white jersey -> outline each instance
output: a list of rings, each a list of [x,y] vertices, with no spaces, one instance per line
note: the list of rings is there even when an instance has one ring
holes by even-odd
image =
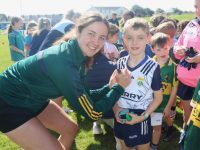
[[[152,102],[153,98],[153,90],[159,90],[161,87],[161,82],[159,66],[155,61],[146,55],[144,59],[137,66],[133,68],[130,68],[127,64],[129,57],[130,56],[123,57],[119,59],[117,63],[117,67],[118,69],[122,69],[127,68],[131,73],[131,78],[132,78],[131,82],[128,87],[125,88],[125,91],[118,101],[118,105],[123,108],[134,109],[139,109],[146,110],[150,103]],[[153,87],[154,89],[151,88]]]

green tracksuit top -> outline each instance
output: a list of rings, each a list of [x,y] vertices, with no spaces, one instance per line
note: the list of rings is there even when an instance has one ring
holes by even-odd
[[[13,106],[27,108],[31,111],[35,112],[42,108],[43,104],[47,102],[51,98],[55,98],[63,95],[74,109],[83,115],[93,120],[97,120],[102,117],[103,114],[111,110],[112,107],[119,98],[124,91],[124,89],[118,84],[116,84],[110,89],[108,85],[98,90],[87,91],[84,85],[84,69],[86,58],[83,54],[80,48],[76,39],[74,39],[67,42],[61,43],[60,45],[51,47],[32,56],[20,61],[16,63],[11,66],[0,75],[0,99],[4,101],[8,104]]]

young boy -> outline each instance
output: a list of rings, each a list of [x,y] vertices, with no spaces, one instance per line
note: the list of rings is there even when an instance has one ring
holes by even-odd
[[[176,32],[177,32],[174,22],[170,21],[168,21],[163,23],[162,23],[156,27],[156,31],[155,31],[156,33],[160,32],[164,33],[169,36],[170,40],[171,45],[170,43],[169,46],[170,44],[169,56],[172,60],[172,61],[176,63],[176,64],[179,63],[179,60],[176,59],[173,53],[173,49],[174,45]],[[166,124],[167,125],[163,124],[164,130],[164,132],[165,130],[163,139],[164,141],[168,141],[172,138],[174,129],[173,127],[173,123],[176,116],[176,101],[174,101],[174,103],[171,108],[171,113],[170,115],[171,119],[166,120]]]
[[[151,123],[153,127],[153,130],[151,148],[153,150],[157,150],[161,134],[162,123],[163,117],[168,122],[172,121],[171,120],[170,116],[171,108],[176,100],[177,85],[176,70],[176,66],[175,64],[169,56],[169,52],[171,44],[170,41],[170,37],[167,35],[163,33],[156,33],[156,34],[152,36],[150,44],[151,44],[152,48],[152,50],[155,54],[154,60],[160,65],[161,72],[162,86],[163,96],[163,100],[161,104],[151,115]]]
[[[149,40],[149,27],[147,23],[144,19],[139,18],[135,18],[128,20],[125,24],[123,32],[123,40],[126,47],[130,55],[120,58],[117,63],[117,68],[122,71],[126,68],[131,72],[132,80],[128,87],[126,88],[124,93],[116,104],[113,109],[115,113],[116,121],[115,119],[114,130],[115,135],[118,145],[120,142],[120,149],[125,150],[132,150],[135,146],[139,150],[149,150],[150,146],[151,134],[151,125],[149,115],[159,106],[162,101],[162,97],[160,69],[159,65],[153,60],[145,54],[145,47]],[[126,109],[129,112],[125,115],[129,115],[132,119],[122,124],[122,120],[119,116],[120,113]]]

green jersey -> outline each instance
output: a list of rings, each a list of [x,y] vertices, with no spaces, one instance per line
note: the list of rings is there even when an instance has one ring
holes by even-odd
[[[18,48],[20,51],[24,51],[24,39],[23,35],[20,31],[16,30],[14,30],[8,34],[9,44],[10,46],[14,46]],[[10,48],[10,52],[12,61],[18,61],[23,59],[24,57],[22,54],[15,51]]]
[[[87,91],[84,84],[85,69],[84,69],[86,58],[83,54],[80,48],[76,39],[74,39],[56,46],[51,47],[32,56],[18,62],[14,64],[6,70],[0,75],[0,98],[4,100],[8,104],[17,107],[22,107],[27,108],[34,112],[39,110],[49,99],[58,97],[63,96],[67,99],[74,109],[93,120],[97,120],[102,117],[103,114],[111,110],[112,107],[119,98],[124,91],[124,89],[118,84],[114,85],[111,89],[107,86],[104,86],[102,89],[90,91]]]
[[[169,100],[172,89],[172,87],[176,87],[178,83],[177,77],[176,74],[176,64],[171,60],[173,59],[169,58],[166,63],[162,66],[160,66],[161,74],[162,86],[163,100],[159,107],[154,111],[157,112],[163,112],[165,108],[166,107]],[[156,60],[156,57],[153,58]]]
[[[199,150],[200,148],[200,140],[199,142],[200,134],[200,79],[197,86],[195,89],[195,90],[192,101],[191,102],[192,107],[193,105],[193,109],[190,117],[190,121],[187,132],[185,139],[184,146],[184,150]]]

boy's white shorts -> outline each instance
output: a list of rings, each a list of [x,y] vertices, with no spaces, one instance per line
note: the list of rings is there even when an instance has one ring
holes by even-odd
[[[153,112],[151,115],[151,125],[154,126],[162,125],[163,115],[163,113],[161,113]]]

